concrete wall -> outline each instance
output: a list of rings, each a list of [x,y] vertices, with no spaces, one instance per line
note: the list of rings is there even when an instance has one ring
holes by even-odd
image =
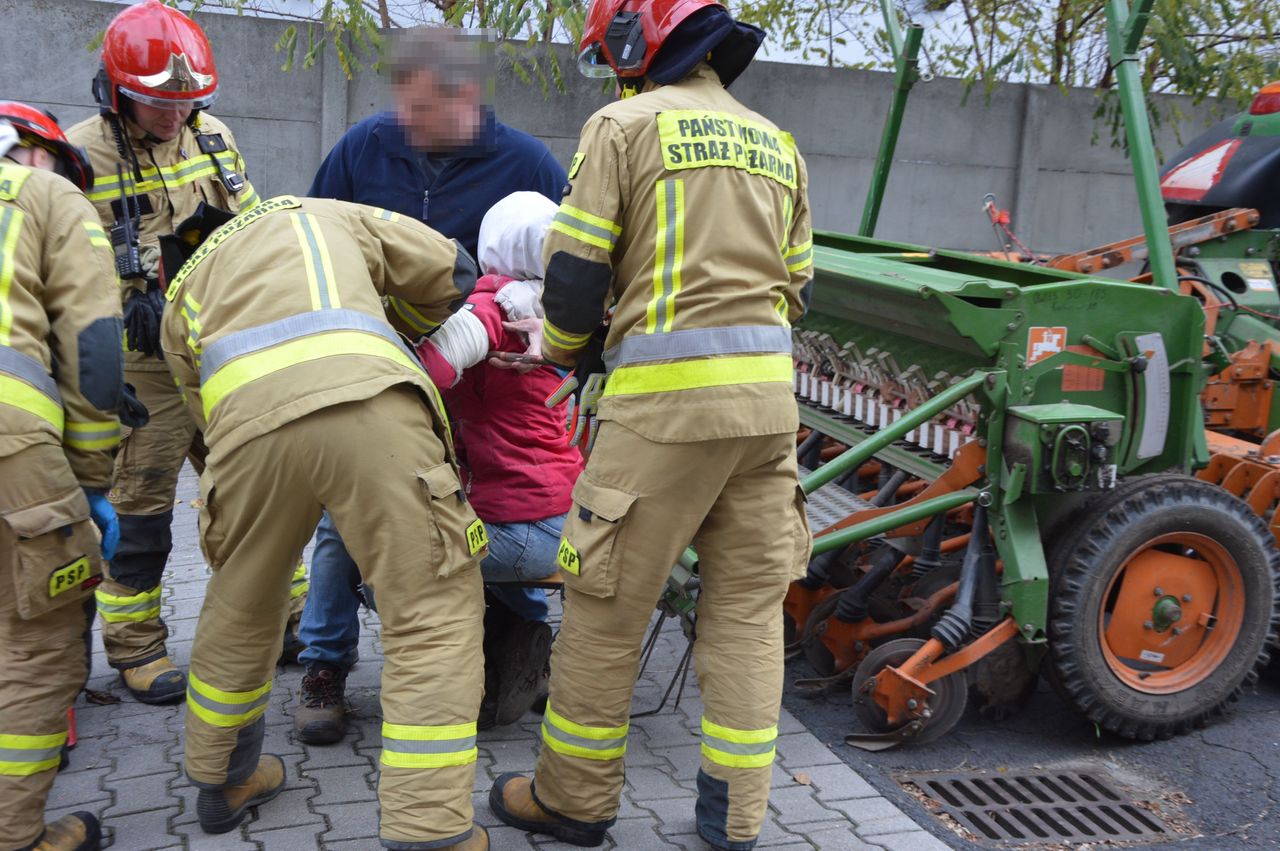
[[[994,192],[1002,206],[1013,209],[1018,234],[1037,251],[1075,250],[1138,233],[1140,224],[1128,162],[1092,117],[1097,103],[1092,93],[1016,85],[1001,86],[988,99],[975,92],[965,102],[962,84],[951,79],[917,85],[908,108],[877,235],[947,247],[993,249],[996,243],[980,206],[984,194]],[[221,96],[213,112],[230,124],[247,159],[251,177],[263,195],[304,192],[324,153],[348,126],[386,103],[380,80],[370,73],[348,82],[328,51],[312,70],[282,73],[273,46],[285,22],[207,14],[200,17],[214,44],[222,77]],[[851,231],[857,226],[892,88],[889,74],[757,62],[733,88],[739,99],[793,132],[809,166],[815,223],[822,228]],[[93,113],[89,84],[97,59],[86,47],[121,7],[87,0],[0,0],[0,72],[0,96],[44,104],[68,124]],[[500,118],[543,139],[563,163],[569,162],[582,121],[608,99],[598,83],[570,74],[567,92],[544,95],[540,87],[526,86],[507,68],[501,73],[495,105]],[[1208,108],[1184,104],[1183,138],[1188,140],[1208,123]],[[1157,142],[1167,154],[1179,148],[1172,126],[1159,130]]]

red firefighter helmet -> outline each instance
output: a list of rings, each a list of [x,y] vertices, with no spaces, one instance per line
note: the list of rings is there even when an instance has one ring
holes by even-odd
[[[673,31],[694,12],[707,7],[725,5],[717,0],[594,0],[589,8],[580,45],[579,70],[587,77],[643,77],[660,48]]]
[[[158,107],[204,109],[212,103],[217,93],[218,77],[211,46],[201,27],[184,14],[155,0],[145,0],[120,12],[105,31],[102,52],[102,68],[109,86],[109,92],[94,90],[101,105],[119,113],[121,94],[142,103]]]
[[[57,171],[85,192],[93,184],[93,173],[84,149],[71,144],[52,115],[45,111],[20,102],[12,101],[0,101],[0,123],[6,123],[15,130],[21,139],[44,148],[57,158],[58,166]]]

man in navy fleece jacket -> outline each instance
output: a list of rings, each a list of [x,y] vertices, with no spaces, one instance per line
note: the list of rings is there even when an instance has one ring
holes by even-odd
[[[488,209],[513,191],[535,191],[558,203],[568,178],[543,142],[497,121],[485,100],[492,87],[492,59],[485,43],[448,28],[422,28],[403,34],[391,64],[391,89],[396,110],[378,113],[359,122],[340,139],[318,169],[309,194],[381,207],[422,221],[476,255],[480,224]],[[338,742],[345,733],[345,679],[358,643],[359,574],[327,512],[317,529],[308,600],[299,630],[300,661],[307,667],[294,720],[300,739],[312,745]],[[521,294],[504,292],[498,298],[505,308]],[[541,669],[545,659],[528,661]],[[413,328],[414,316],[401,316]]]

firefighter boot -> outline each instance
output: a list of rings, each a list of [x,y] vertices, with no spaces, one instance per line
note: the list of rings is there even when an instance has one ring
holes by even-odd
[[[299,740],[307,744],[325,745],[339,742],[345,734],[345,673],[334,667],[319,663],[309,665],[303,678],[299,698],[300,705],[295,713],[294,724]]]
[[[98,820],[94,815],[82,811],[65,816],[46,826],[44,833],[33,844],[25,846],[18,851],[97,851],[100,847],[101,833]]]
[[[143,703],[157,705],[177,702],[185,696],[187,685],[186,677],[183,672],[175,667],[169,658],[165,656],[143,665],[122,669],[120,673],[124,683],[134,698]]]
[[[241,823],[248,808],[260,805],[276,797],[283,788],[285,779],[285,770],[283,762],[277,755],[261,755],[256,769],[244,783],[221,789],[200,789],[197,800],[197,813],[201,827],[206,833],[219,834],[231,831]]]
[[[404,842],[393,840],[382,839],[382,847],[396,851],[418,851],[418,849],[435,849],[435,851],[489,851],[490,845],[487,830],[476,823],[467,839],[447,846],[437,846],[433,842],[423,843]]]
[[[548,834],[565,843],[582,847],[602,846],[607,828],[614,822],[591,824],[572,820],[546,810],[535,798],[531,778],[515,773],[500,775],[490,792],[489,799],[492,812],[503,822],[526,832]]]

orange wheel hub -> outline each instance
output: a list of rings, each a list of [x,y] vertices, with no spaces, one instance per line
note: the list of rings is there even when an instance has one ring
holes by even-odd
[[[1226,548],[1212,539],[1196,533],[1178,532],[1160,536],[1145,543],[1118,568],[1107,588],[1099,618],[1102,653],[1113,673],[1132,689],[1150,694],[1169,694],[1191,688],[1209,677],[1225,659],[1242,628],[1245,612],[1244,585],[1240,569]]]

